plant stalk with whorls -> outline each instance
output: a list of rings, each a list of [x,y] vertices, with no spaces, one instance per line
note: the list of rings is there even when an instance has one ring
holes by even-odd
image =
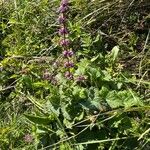
[[[74,53],[70,48],[69,32],[67,28],[67,13],[69,9],[69,4],[68,0],[62,0],[60,4],[60,6],[58,10],[59,14],[59,16],[58,21],[60,25],[59,34],[61,36],[60,41],[60,46],[62,47],[63,51],[63,55],[65,59],[64,66],[66,68],[65,77],[68,79],[73,79],[73,75],[70,70],[70,69],[74,67],[74,64],[72,60],[71,61],[71,57],[75,54]]]

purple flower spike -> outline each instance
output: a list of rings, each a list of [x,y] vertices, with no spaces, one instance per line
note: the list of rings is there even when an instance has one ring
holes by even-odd
[[[69,46],[70,43],[68,39],[63,39],[60,41],[60,45],[63,46]]]
[[[66,13],[69,9],[69,0],[61,0],[60,6],[58,10],[58,11],[60,14],[58,20],[59,24],[61,24],[61,27],[58,32],[60,36],[61,35],[62,36],[59,44],[60,44],[61,47],[63,51],[62,53],[63,55],[67,60],[68,61],[64,62],[64,67],[67,69],[64,69],[68,72],[65,73],[65,77],[68,79],[73,79],[73,75],[74,74],[70,73],[72,67],[73,69],[74,65],[73,60],[71,63],[70,56],[71,58],[74,54],[72,50],[70,50],[70,41],[67,37],[70,35],[65,36],[66,34],[70,34],[69,33],[66,27],[67,27],[67,15]]]
[[[73,74],[68,71],[65,73],[65,77],[68,79],[72,80],[73,78]]]
[[[64,67],[69,68],[75,67],[73,66],[75,65],[71,62],[65,62],[64,65]]]
[[[66,20],[66,18],[62,16],[59,16],[58,20],[59,24],[64,24]]]
[[[59,35],[61,35],[68,34],[68,30],[66,28],[62,27],[63,28],[59,29]]]

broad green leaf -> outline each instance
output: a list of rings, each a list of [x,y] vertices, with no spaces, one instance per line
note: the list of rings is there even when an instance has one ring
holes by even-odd
[[[106,98],[107,103],[109,104],[111,108],[117,108],[122,107],[129,108],[133,106],[141,106],[142,104],[142,103],[139,98],[139,96],[138,98],[135,94],[134,96],[130,93],[132,92],[126,91],[118,91],[120,92],[116,91],[113,91],[109,92]]]

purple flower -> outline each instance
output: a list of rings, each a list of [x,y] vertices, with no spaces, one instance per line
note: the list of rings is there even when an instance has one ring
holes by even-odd
[[[63,39],[60,41],[60,45],[63,46],[69,46],[70,42],[68,39]]]
[[[63,56],[66,57],[72,57],[74,53],[72,53],[74,52],[70,50],[69,52],[69,50],[65,50],[64,52],[63,50]]]
[[[63,13],[67,12],[69,8],[68,5],[68,0],[62,0],[61,3],[61,4],[58,10],[59,13]]]
[[[61,24],[65,23],[66,19],[65,17],[61,16],[59,16],[58,20],[59,24]]]
[[[65,74],[65,76],[67,79],[71,79],[72,81],[73,77],[73,74],[71,72],[67,71]]]
[[[59,13],[64,13],[68,11],[69,9],[69,7],[64,5],[61,5],[58,10]]]
[[[59,29],[59,35],[61,35],[68,34],[68,30],[65,28],[63,27]]]
[[[64,57],[68,57],[68,51],[66,49],[64,52],[63,50],[63,55]]]
[[[74,54],[74,52],[72,51],[68,51],[68,57],[72,57]]]
[[[73,62],[68,62],[68,61],[64,63],[64,67],[69,68],[75,67],[74,66]]]

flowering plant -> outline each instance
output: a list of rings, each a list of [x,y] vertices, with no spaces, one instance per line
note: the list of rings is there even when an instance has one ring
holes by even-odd
[[[62,0],[60,4],[60,6],[58,10],[59,14],[58,23],[59,21],[60,27],[60,28],[58,32],[61,37],[60,42],[60,46],[62,47],[63,51],[62,53],[64,58],[65,58],[64,67],[66,68],[65,77],[68,79],[73,79],[73,75],[70,70],[70,69],[74,67],[74,62],[70,59],[73,57],[74,53],[70,48],[69,32],[67,28],[67,13],[69,9],[69,4],[68,0]]]

